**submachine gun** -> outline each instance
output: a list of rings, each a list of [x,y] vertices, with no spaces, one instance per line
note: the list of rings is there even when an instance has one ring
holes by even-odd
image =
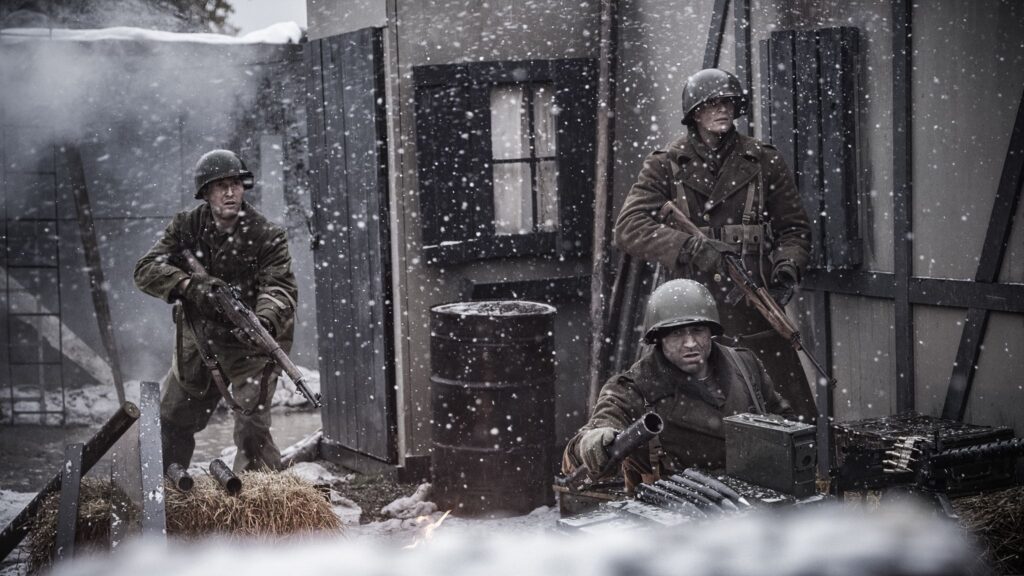
[[[227,286],[217,286],[213,292],[213,298],[225,317],[263,352],[269,356],[279,365],[292,381],[299,392],[316,408],[322,408],[321,395],[312,392],[307,386],[301,372],[284,351],[276,340],[261,323],[255,313],[241,300],[233,289]],[[182,248],[181,252],[191,273],[201,275],[209,274],[188,248]]]
[[[788,341],[793,348],[804,355],[830,387],[835,387],[836,381],[804,346],[799,330],[786,314],[783,308],[774,300],[765,287],[758,286],[740,258],[734,254],[727,253],[722,255],[725,270],[742,293],[747,302],[756,308],[778,334]],[[661,209],[664,219],[686,233],[706,238],[705,234],[671,201],[667,201]]]

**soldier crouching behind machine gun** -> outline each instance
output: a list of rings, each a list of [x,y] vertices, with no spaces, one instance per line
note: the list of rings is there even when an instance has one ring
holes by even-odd
[[[632,493],[639,483],[650,484],[665,475],[692,467],[714,469],[724,467],[725,455],[723,417],[743,413],[775,414],[785,417],[795,417],[790,404],[778,393],[760,361],[753,352],[716,343],[711,338],[722,333],[716,301],[705,286],[693,280],[677,279],[664,283],[652,293],[646,309],[644,341],[652,346],[629,370],[611,377],[602,389],[590,419],[569,442],[563,455],[562,472],[570,476],[585,465],[593,482],[616,471],[608,447],[619,444],[617,436],[650,411],[664,420],[660,433],[621,460],[627,492]]]

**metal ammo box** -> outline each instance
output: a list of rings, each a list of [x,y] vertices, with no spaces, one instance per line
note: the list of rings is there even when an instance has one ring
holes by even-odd
[[[724,418],[726,453],[726,474],[759,485],[804,499],[815,494],[816,466],[817,462],[815,426],[774,416],[764,416],[753,414],[741,414]]]

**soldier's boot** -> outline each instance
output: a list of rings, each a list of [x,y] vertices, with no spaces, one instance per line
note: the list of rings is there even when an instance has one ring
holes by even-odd
[[[238,449],[233,466],[233,471],[238,474],[244,471],[270,470],[275,471],[281,469],[281,454],[273,439],[270,431],[271,417],[268,408],[266,411],[249,415],[235,414],[234,440]]]
[[[234,440],[238,450],[233,465],[233,471],[237,474],[243,471],[262,470],[281,470],[281,454],[271,435],[271,418],[270,407],[277,383],[279,373],[273,363],[267,363],[256,378],[250,378],[240,384],[233,387],[232,393],[236,401],[245,412],[235,412]]]

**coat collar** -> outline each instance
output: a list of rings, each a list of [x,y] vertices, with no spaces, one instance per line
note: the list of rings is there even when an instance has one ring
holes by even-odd
[[[687,384],[688,376],[671,363],[662,353],[659,346],[655,346],[632,367],[633,379],[643,390],[645,401],[655,404],[663,398],[675,396],[679,393],[698,398],[700,393]],[[728,361],[717,342],[713,342],[708,362],[715,380],[727,394],[729,387],[724,383],[731,382],[735,377],[735,369]]]
[[[258,227],[256,225],[261,218],[248,202],[243,201],[241,208],[241,213],[234,229],[231,233],[226,235],[218,231],[209,204],[204,202],[200,209],[200,226],[199,239],[212,254],[221,250],[227,241],[243,243],[251,240]]]
[[[689,140],[688,134],[684,134],[670,144],[667,154],[679,171],[672,176],[679,179],[689,188],[701,196],[705,212],[712,209],[736,192],[746,186],[759,171],[762,152],[760,145],[755,139],[739,133],[735,151],[725,162],[716,180],[704,166]]]

